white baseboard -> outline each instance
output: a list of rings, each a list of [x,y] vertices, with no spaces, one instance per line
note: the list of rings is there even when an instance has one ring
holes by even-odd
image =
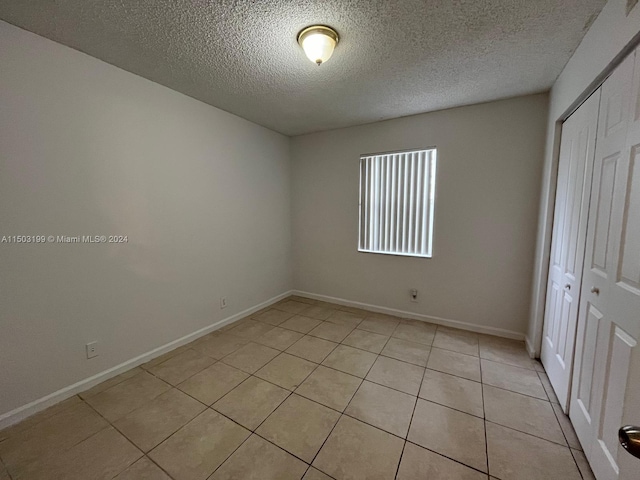
[[[529,355],[532,359],[534,359],[538,357],[536,350],[533,345],[528,335],[526,335],[525,338],[525,343],[527,351]]]
[[[363,303],[334,297],[296,290],[293,290],[292,294],[312,299],[324,301],[346,306],[397,316],[414,319],[445,326],[469,331],[497,336],[521,341],[525,339],[525,334],[519,332],[493,327],[474,324],[465,322],[409,312],[396,309]]]
[[[149,361],[174,349],[191,342],[228,324],[236,321],[292,295],[292,291],[287,291],[266,301],[189,334],[97,374],[82,380],[6,413],[0,416],[0,430],[1,430],[45,409],[71,397],[117,375]]]

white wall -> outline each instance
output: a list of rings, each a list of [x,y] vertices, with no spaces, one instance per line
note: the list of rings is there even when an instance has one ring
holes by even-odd
[[[587,90],[589,86],[607,67],[640,30],[640,8],[637,4],[627,16],[627,0],[610,0],[592,25],[554,85],[551,91],[547,127],[546,146],[536,249],[536,255],[530,316],[527,338],[527,344],[531,354],[537,356],[540,352],[550,245],[553,215],[558,151],[561,131],[559,122],[564,119],[568,110],[577,99]]]
[[[85,244],[0,245],[0,415],[264,301],[291,289],[289,138],[273,132],[73,50],[0,21],[0,235],[128,235],[129,242],[121,245]],[[85,360],[85,343],[98,340],[100,357]],[[229,308],[220,311],[219,296],[228,295]]]
[[[294,284],[297,290],[466,323],[472,328],[523,337],[528,319],[538,205],[548,98],[546,93],[496,102],[459,108],[292,138],[291,150],[293,174],[292,205],[294,268]],[[438,147],[434,252],[432,259],[357,253],[358,219],[358,167],[360,154],[434,146]],[[418,288],[420,302],[416,304],[409,301],[409,288]]]

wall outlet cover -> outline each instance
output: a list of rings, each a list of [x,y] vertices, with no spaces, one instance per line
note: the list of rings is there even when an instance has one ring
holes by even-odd
[[[410,297],[411,301],[417,303],[418,301],[418,293],[417,289],[411,289],[410,292]]]
[[[98,356],[97,344],[98,343],[94,341],[86,344],[86,353],[87,359],[93,358],[97,356]]]

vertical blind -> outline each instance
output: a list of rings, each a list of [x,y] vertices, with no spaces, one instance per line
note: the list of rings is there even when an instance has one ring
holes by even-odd
[[[432,246],[435,188],[436,148],[423,150],[384,154],[364,155],[360,157],[360,200],[359,251],[413,256],[432,257]]]

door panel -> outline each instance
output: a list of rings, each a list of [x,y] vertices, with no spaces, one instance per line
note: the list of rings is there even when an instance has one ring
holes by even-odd
[[[604,116],[602,117],[603,125],[602,139],[607,139],[619,132],[626,129],[627,116],[625,114],[625,104],[623,101],[623,96],[625,92],[614,91],[603,99]]]
[[[623,422],[628,420],[628,393],[634,390],[629,386],[640,380],[629,376],[631,359],[637,356],[640,320],[640,181],[636,177],[636,145],[640,145],[640,123],[637,119],[638,85],[640,74],[640,68],[634,66],[635,55],[630,55],[601,87],[601,101],[586,242],[586,257],[580,294],[574,377],[575,387],[571,393],[570,416],[597,480],[637,480],[640,462],[630,471],[627,459],[621,457],[627,455],[618,443],[617,432]]]
[[[566,278],[575,281],[579,275],[582,275],[582,268],[584,256],[584,244],[579,241],[574,243],[573,239],[579,239],[585,235],[587,213],[578,210],[584,205],[588,205],[590,189],[592,169],[589,164],[593,162],[595,146],[594,141],[596,134],[596,124],[591,124],[587,129],[579,130],[575,152],[577,156],[572,166],[577,167],[570,175],[571,186],[569,191],[573,193],[573,197],[567,207],[566,223],[567,233],[566,258],[564,264]]]
[[[609,238],[611,227],[610,223],[613,204],[613,195],[615,186],[616,172],[619,158],[619,152],[603,160],[601,164],[597,200],[595,204],[595,212],[596,218],[595,223],[594,244],[592,254],[592,266],[593,272],[601,275],[603,279],[607,278],[607,265]]]
[[[565,359],[571,357],[567,355],[568,344],[568,333],[566,328],[560,328],[558,334],[556,344],[556,350],[555,350],[557,361],[559,362],[560,366],[566,369]],[[574,307],[573,296],[563,291],[560,319],[560,325],[568,325],[575,314],[576,313]]]
[[[618,281],[621,285],[636,294],[640,293],[640,175],[640,166],[638,162],[640,158],[640,145],[634,145],[631,150],[631,159],[629,168],[628,203],[626,207],[623,222],[625,226],[624,239],[621,249],[622,250]]]
[[[586,318],[584,323],[583,328],[579,329],[579,336],[577,340],[577,344],[580,348],[576,349],[576,372],[572,394],[574,398],[571,408],[575,410],[576,405],[579,409],[579,416],[585,421],[574,424],[576,432],[580,429],[579,438],[587,438],[592,428],[592,411],[594,390],[593,389],[593,378],[595,366],[596,350],[596,344],[598,337],[598,333],[603,315],[594,305],[587,304]],[[572,413],[572,418],[577,414]]]
[[[541,359],[563,409],[567,410],[574,352],[576,327],[583,266],[586,232],[600,93],[598,91],[587,100],[563,125],[559,165],[551,256],[548,284]]]
[[[606,462],[604,466],[598,466],[599,471],[612,472],[618,471],[617,460],[619,444],[617,433],[621,425],[625,391],[629,366],[629,361],[632,349],[636,346],[635,340],[617,326],[613,325],[613,330],[608,337],[612,340],[609,346],[610,358],[606,369],[602,392],[606,392],[607,397],[602,405],[602,418],[598,430],[597,443],[594,461]]]

